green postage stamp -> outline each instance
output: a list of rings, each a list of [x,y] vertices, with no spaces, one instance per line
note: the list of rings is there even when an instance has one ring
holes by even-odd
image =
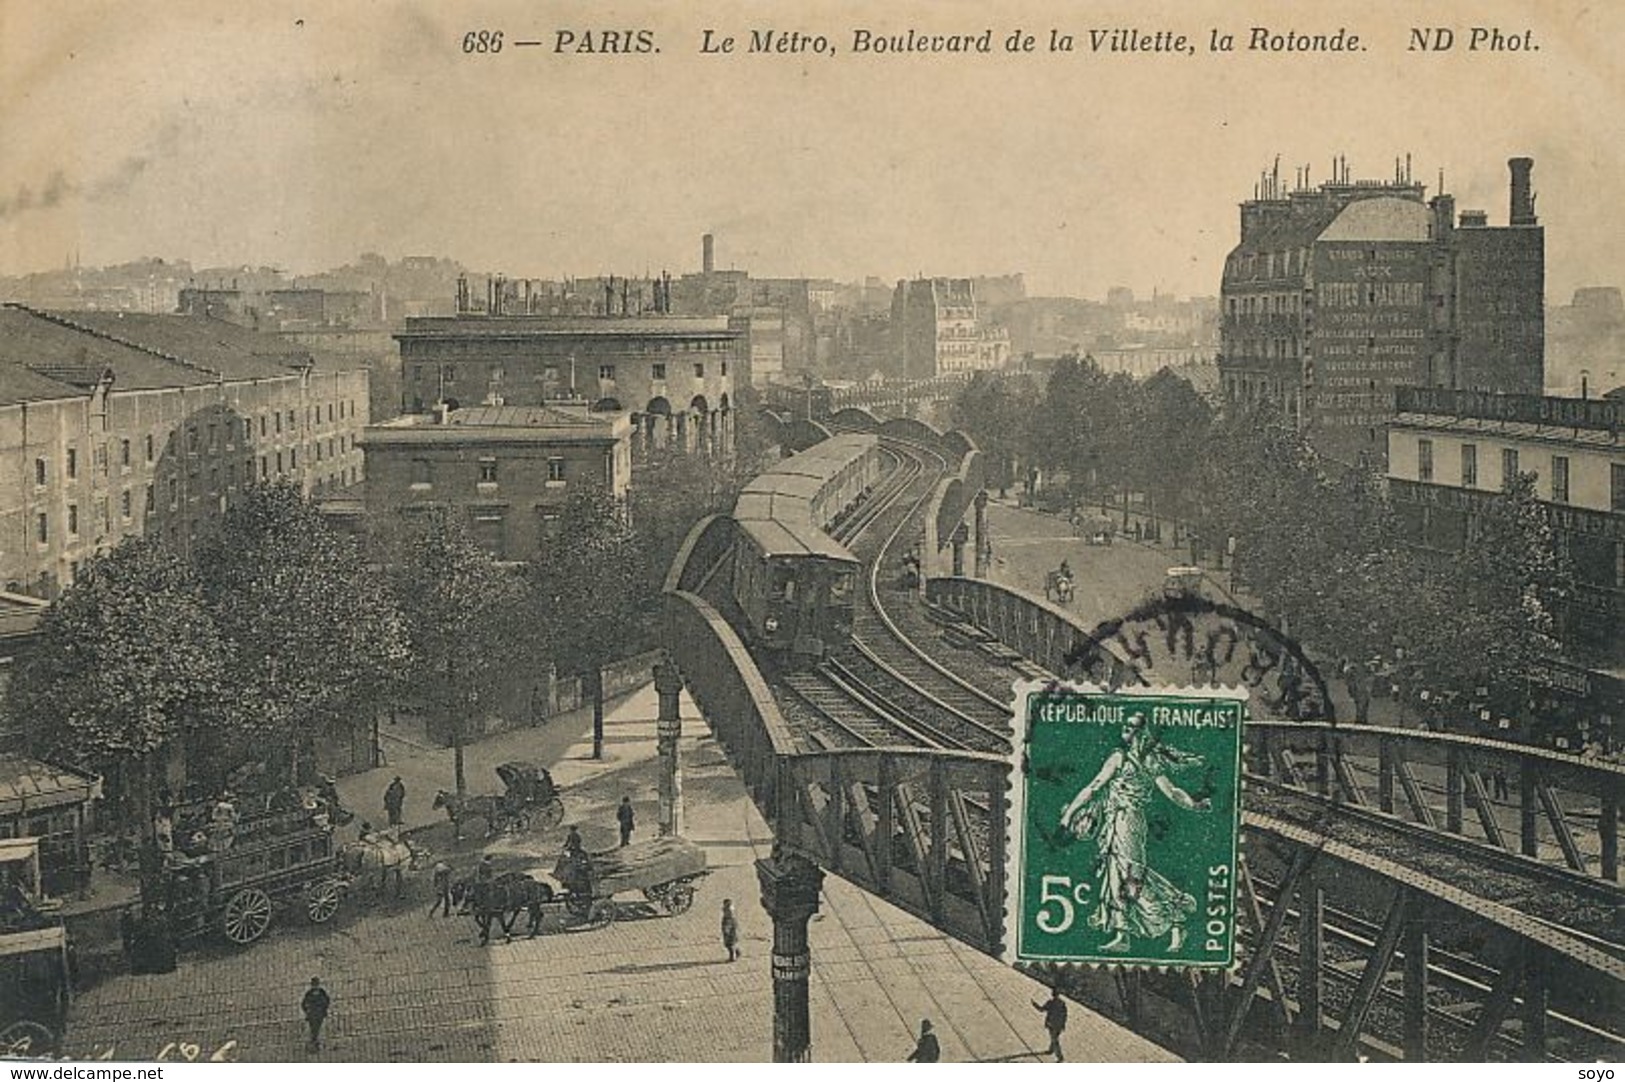
[[[1234,964],[1242,734],[1247,714],[1245,690],[1208,688],[1103,690],[1090,686],[1030,682],[1016,688],[1016,746],[1010,806],[1006,948],[1008,961],[1224,969]]]

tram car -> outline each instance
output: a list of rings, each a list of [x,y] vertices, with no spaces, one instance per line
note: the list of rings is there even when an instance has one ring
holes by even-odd
[[[815,662],[851,634],[859,561],[828,533],[853,514],[885,469],[877,437],[863,434],[837,436],[789,459],[751,481],[741,493],[733,514],[740,531],[733,564],[733,594],[743,613],[753,642],[791,665]]]

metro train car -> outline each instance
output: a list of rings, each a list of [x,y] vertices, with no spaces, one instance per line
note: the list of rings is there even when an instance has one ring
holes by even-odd
[[[740,530],[733,563],[732,591],[747,621],[749,637],[767,652],[792,666],[819,661],[832,646],[850,637],[859,562],[826,532],[853,512],[885,469],[877,438],[868,434],[837,436],[789,459],[751,481],[741,492],[732,515]]]

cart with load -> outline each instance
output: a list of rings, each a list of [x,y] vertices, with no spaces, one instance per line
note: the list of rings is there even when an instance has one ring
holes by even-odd
[[[665,837],[593,854],[581,848],[568,848],[549,872],[542,870],[505,872],[486,883],[467,881],[454,888],[454,898],[466,891],[482,944],[488,941],[493,923],[510,936],[520,913],[529,911],[529,934],[537,935],[548,913],[562,918],[566,927],[599,926],[615,921],[619,905],[629,904],[625,896],[637,891],[647,904],[668,915],[678,915],[692,907],[697,881],[708,873],[705,850],[696,844],[678,837]]]
[[[564,853],[555,867],[553,877],[561,888],[556,898],[574,918],[600,922],[614,919],[616,896],[638,891],[646,901],[670,916],[683,913],[692,906],[697,881],[708,873],[705,849],[681,837],[668,836],[588,855],[584,850]]]

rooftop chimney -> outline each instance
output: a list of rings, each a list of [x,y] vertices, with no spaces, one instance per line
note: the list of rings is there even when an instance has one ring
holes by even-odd
[[[1511,175],[1509,224],[1514,226],[1523,225],[1534,225],[1538,222],[1535,212],[1535,199],[1531,186],[1531,173],[1534,163],[1532,158],[1523,157],[1509,159],[1508,165]]]
[[[708,275],[714,273],[714,238],[712,234],[708,233],[702,236],[702,272]]]

